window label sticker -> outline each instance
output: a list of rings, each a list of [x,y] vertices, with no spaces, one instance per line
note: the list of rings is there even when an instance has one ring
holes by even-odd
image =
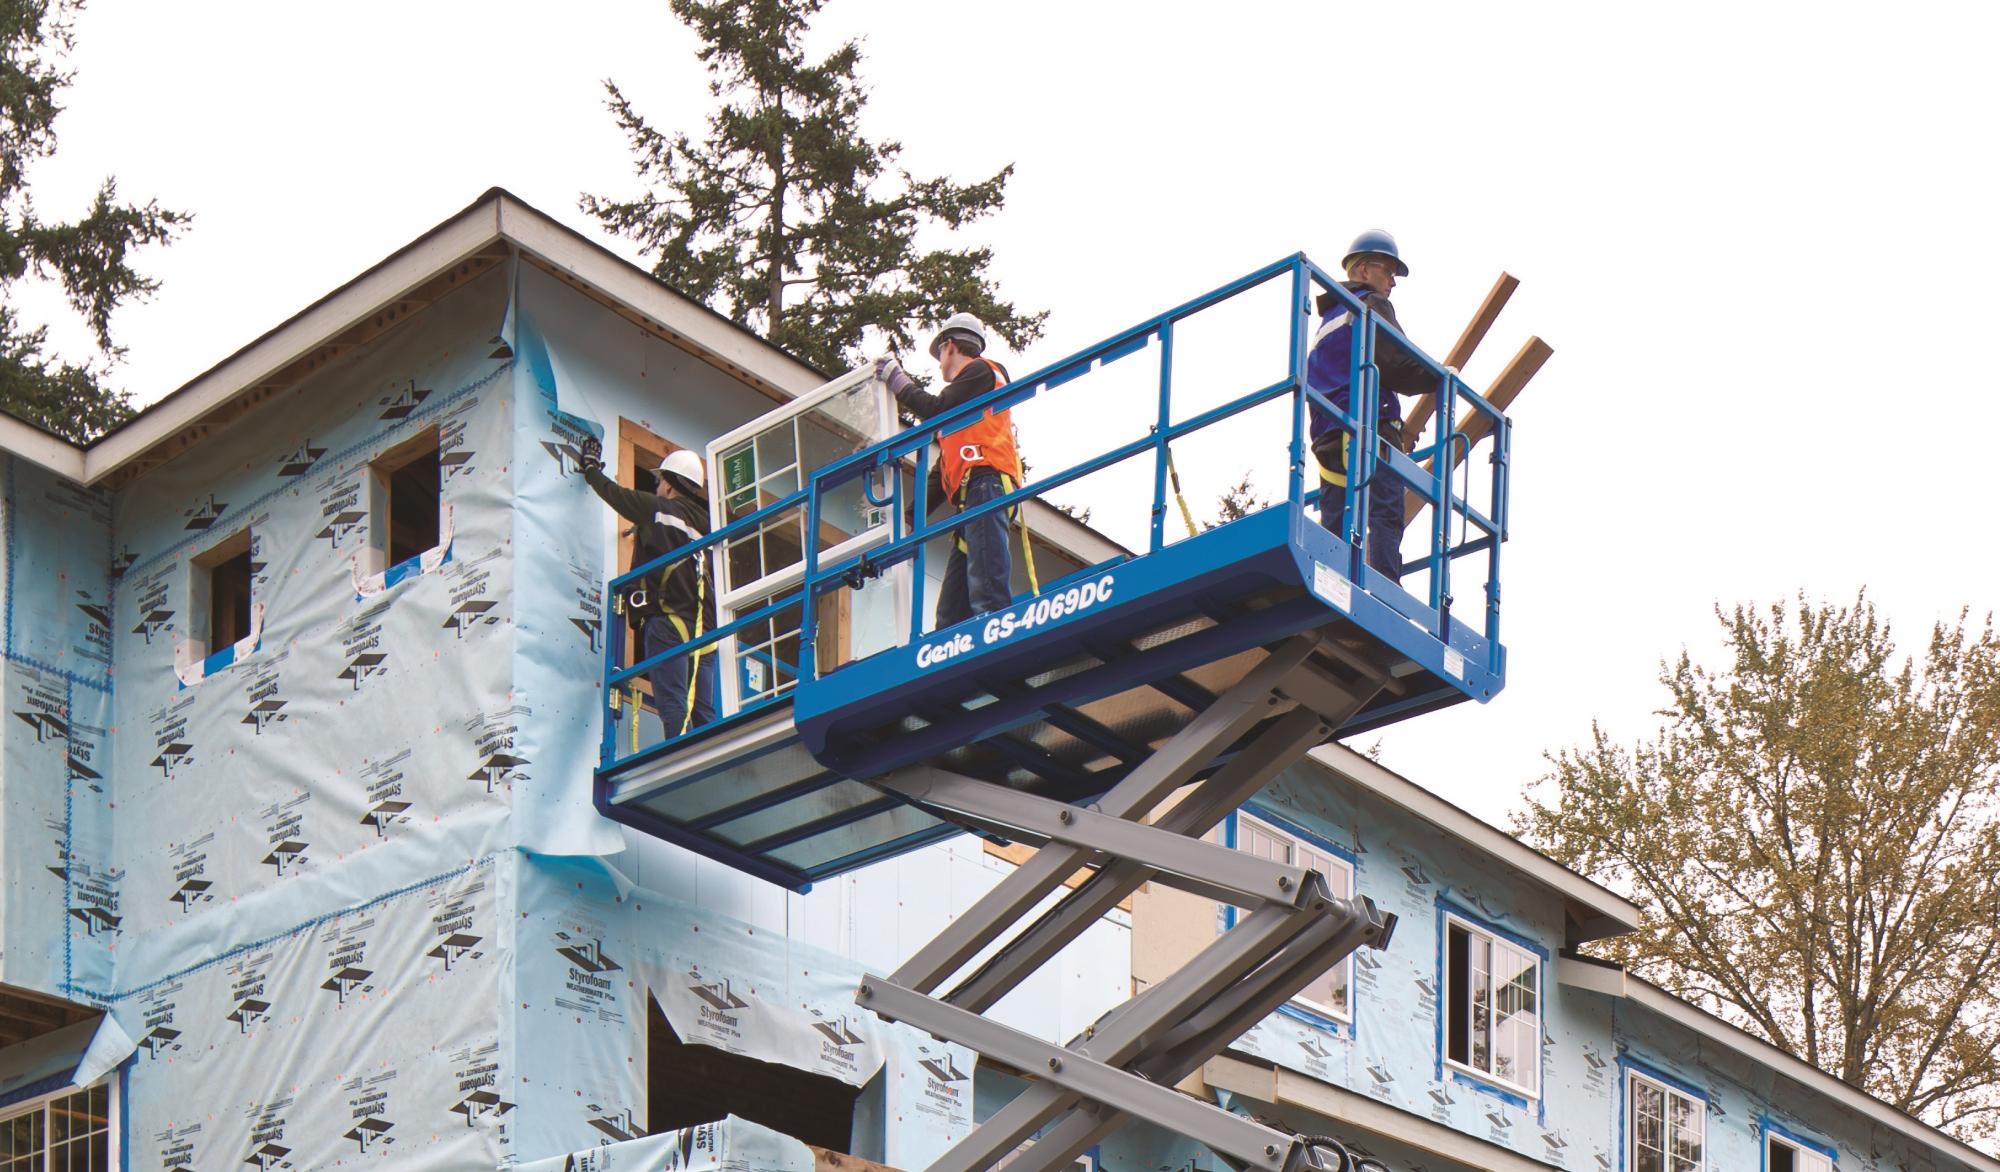
[[[1455,679],[1463,680],[1464,676],[1465,661],[1463,655],[1448,647],[1444,651],[1444,667],[1446,672]]]
[[[1325,564],[1314,561],[1313,592],[1343,611],[1351,610],[1351,583]]]

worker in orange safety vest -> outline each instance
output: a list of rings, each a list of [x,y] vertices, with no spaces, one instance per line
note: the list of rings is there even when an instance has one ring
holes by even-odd
[[[936,629],[941,630],[979,614],[1003,610],[1012,600],[1008,511],[1001,508],[969,519],[957,526],[937,606]],[[938,395],[919,389],[892,356],[879,359],[874,368],[903,407],[924,420],[985,395],[1009,380],[1004,368],[982,355],[987,345],[986,327],[976,316],[962,312],[947,318],[928,347],[947,383]],[[1009,411],[992,409],[963,428],[940,436],[940,480],[945,493],[963,512],[1013,491],[1022,484],[1023,472]]]

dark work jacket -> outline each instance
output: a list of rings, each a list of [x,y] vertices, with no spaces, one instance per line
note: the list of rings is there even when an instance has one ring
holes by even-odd
[[[682,496],[666,497],[621,486],[597,469],[587,469],[584,476],[592,489],[618,514],[636,526],[632,566],[638,567],[693,540],[687,530],[706,535],[709,531],[708,508],[701,500]],[[703,591],[697,577],[697,562],[706,562],[705,554],[675,562],[663,575],[649,575],[642,586],[632,583],[623,591],[629,599],[644,591],[644,606],[625,605],[625,613],[632,626],[641,626],[646,618],[672,615],[680,618],[692,634],[699,605],[702,630],[714,629],[713,582]]]
[[[940,393],[934,395],[914,385],[897,397],[900,404],[920,419],[928,419],[988,393],[1008,377],[1004,368],[984,360],[973,360],[961,373],[959,377],[947,383]]]
[[[1321,320],[1313,338],[1307,366],[1307,383],[1343,410],[1350,406],[1348,381],[1353,341],[1352,315],[1344,302],[1327,293],[1320,298]],[[1378,419],[1391,424],[1402,419],[1397,395],[1418,395],[1438,390],[1440,380],[1408,347],[1387,335],[1378,333],[1375,356],[1381,390]],[[1389,324],[1401,330],[1390,299],[1361,282],[1342,281],[1341,286]],[[1335,428],[1334,418],[1314,405],[1311,410],[1311,437],[1315,439]]]

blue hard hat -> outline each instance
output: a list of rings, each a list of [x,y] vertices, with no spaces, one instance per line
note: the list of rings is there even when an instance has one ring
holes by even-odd
[[[1343,268],[1358,256],[1365,254],[1376,254],[1386,256],[1395,262],[1396,276],[1405,278],[1409,273],[1407,265],[1401,260],[1394,237],[1383,229],[1370,229],[1362,232],[1355,238],[1342,262]]]

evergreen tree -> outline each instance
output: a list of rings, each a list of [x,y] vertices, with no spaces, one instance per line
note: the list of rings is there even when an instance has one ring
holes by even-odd
[[[1204,530],[1211,529],[1271,507],[1273,502],[1262,499],[1258,494],[1252,481],[1252,470],[1247,470],[1240,481],[1223,492],[1217,500],[1217,518],[1203,526]]]
[[[133,269],[128,254],[142,245],[169,242],[190,217],[148,201],[144,205],[119,202],[115,180],[106,177],[86,215],[70,222],[43,220],[29,197],[27,172],[33,163],[53,156],[58,146],[53,123],[61,111],[59,96],[74,78],[58,63],[74,47],[73,20],[83,0],[0,0],[0,408],[79,442],[86,442],[135,413],[127,393],[104,384],[108,369],[124,352],[111,341],[110,318],[120,304],[152,294],[158,283]],[[48,352],[46,327],[25,324],[6,300],[14,283],[29,277],[56,282],[71,307],[87,321],[99,352],[93,361],[78,366]]]
[[[992,252],[984,248],[919,250],[916,233],[931,223],[954,229],[1000,210],[1011,165],[982,182],[961,185],[944,178],[918,179],[899,166],[900,143],[862,138],[857,121],[866,97],[856,72],[862,54],[850,40],[819,61],[808,61],[800,42],[825,0],[671,0],[672,11],[695,30],[719,106],[710,117],[706,142],[654,129],[610,80],[608,105],[631,142],[647,192],[628,201],[584,194],[580,206],[613,231],[640,242],[661,279],[827,372],[861,362],[871,329],[905,352],[916,346],[916,332],[958,311],[972,311],[1017,349],[1039,336],[1046,313],[1022,313],[1001,298],[987,271]]]

